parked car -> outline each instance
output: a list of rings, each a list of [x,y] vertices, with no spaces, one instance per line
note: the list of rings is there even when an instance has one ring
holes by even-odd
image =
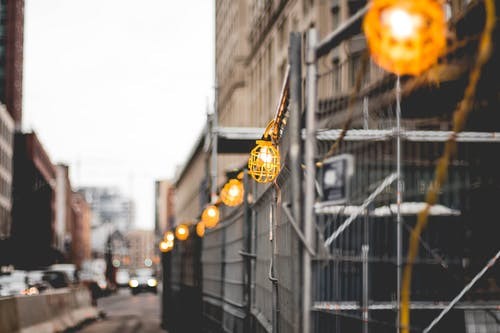
[[[28,271],[25,280],[28,286],[28,288],[26,292],[28,294],[32,294],[41,293],[51,289],[53,289],[53,288],[46,280],[45,282],[43,278],[45,271],[40,270],[37,270],[33,271]]]
[[[27,273],[24,271],[15,270],[5,275],[0,275],[0,296],[11,296],[24,294],[29,287],[26,282],[27,278],[26,280]]]
[[[47,282],[50,286],[57,289],[58,288],[66,288],[70,286],[70,281],[66,273],[62,271],[54,271],[50,270],[48,271],[44,271],[43,274],[42,280]]]
[[[137,269],[131,277],[129,281],[129,286],[132,294],[135,295],[143,291],[148,291],[152,292],[156,294],[157,292],[157,288],[158,282],[154,275],[153,269],[144,268],[142,269]]]
[[[64,272],[66,275],[68,279],[69,283],[73,284],[78,282],[78,277],[76,273],[76,266],[73,264],[55,264],[48,267],[49,272],[50,271],[57,271]]]

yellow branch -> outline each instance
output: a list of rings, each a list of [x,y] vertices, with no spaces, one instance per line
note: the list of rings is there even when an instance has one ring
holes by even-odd
[[[426,198],[426,207],[418,214],[417,223],[410,236],[410,241],[406,266],[403,273],[401,289],[401,304],[400,325],[402,333],[408,333],[410,325],[410,298],[412,271],[412,266],[414,261],[418,254],[418,241],[422,232],[425,228],[428,222],[428,218],[430,207],[436,203],[440,189],[447,176],[448,168],[450,162],[456,151],[456,134],[462,131],[472,108],[476,92],[477,84],[480,78],[482,68],[489,59],[491,54],[491,36],[495,26],[496,20],[495,0],[485,0],[485,5],[486,19],[484,29],[479,41],[477,58],[471,70],[469,81],[465,91],[463,100],[461,101],[453,115],[453,133],[445,144],[444,152],[436,167],[434,185],[428,190]]]

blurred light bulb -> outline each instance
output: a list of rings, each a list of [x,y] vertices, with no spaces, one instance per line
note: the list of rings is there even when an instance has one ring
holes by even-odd
[[[182,241],[187,239],[189,236],[189,230],[187,225],[185,224],[181,224],[177,226],[175,230],[175,235],[177,239],[182,240]]]
[[[263,147],[260,151],[258,157],[259,160],[263,163],[268,164],[272,162],[273,158],[273,156],[269,151],[267,147]]]
[[[240,191],[239,187],[235,185],[234,185],[232,186],[231,186],[228,192],[231,197],[235,197],[239,195]]]
[[[161,252],[167,252],[169,248],[169,246],[168,241],[162,241],[161,243],[160,241],[159,247]]]
[[[207,228],[212,228],[216,226],[219,221],[219,211],[218,207],[214,205],[210,205],[203,211],[201,220]]]
[[[204,223],[200,221],[200,222],[197,223],[196,228],[196,232],[197,234],[200,238],[204,236],[205,232],[205,227]]]
[[[168,241],[173,241],[175,237],[173,232],[171,231],[169,231],[165,233],[164,239]]]
[[[390,8],[382,12],[382,22],[390,28],[393,37],[399,40],[404,40],[410,38],[416,31],[420,24],[421,19],[419,16],[410,14],[409,12],[401,8]]]

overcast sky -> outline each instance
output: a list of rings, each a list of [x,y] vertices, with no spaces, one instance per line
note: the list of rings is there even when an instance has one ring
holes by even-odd
[[[154,221],[154,179],[173,177],[177,165],[183,164],[206,120],[207,105],[212,105],[214,80],[214,1],[208,0],[25,0],[24,90],[23,128],[35,130],[54,163],[62,162],[70,165],[73,187],[84,185],[117,185],[125,195],[132,195],[137,207],[136,227],[152,228]]]

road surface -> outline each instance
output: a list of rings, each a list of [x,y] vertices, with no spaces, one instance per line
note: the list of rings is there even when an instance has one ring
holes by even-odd
[[[79,333],[160,333],[166,333],[166,331],[160,328],[160,297],[151,293],[142,293],[135,296],[131,295],[128,289],[124,289],[113,295],[98,300],[98,309],[106,314],[104,318],[90,324],[77,331]]]

